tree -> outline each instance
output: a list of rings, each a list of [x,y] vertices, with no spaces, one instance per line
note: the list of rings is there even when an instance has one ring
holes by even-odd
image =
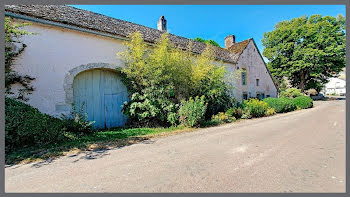
[[[216,41],[215,43],[215,41],[210,39],[206,40],[199,37],[198,37],[194,39],[196,41],[212,45],[213,46],[221,47],[220,46]]]
[[[269,61],[267,65],[271,73],[278,81],[282,81],[283,77],[287,78],[293,87],[297,87],[303,91],[308,89],[313,88],[319,91],[325,83],[327,83],[329,77],[336,76],[345,66],[345,18],[339,14],[337,18],[330,16],[313,15],[309,17],[304,16],[287,21],[283,21],[276,24],[273,31],[265,33],[262,42],[265,48],[263,54]]]

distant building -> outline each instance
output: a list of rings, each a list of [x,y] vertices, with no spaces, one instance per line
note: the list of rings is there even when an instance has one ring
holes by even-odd
[[[332,94],[341,95],[341,96],[345,95],[346,91],[346,81],[342,79],[338,78],[330,78],[328,83],[325,85],[324,92],[326,94]]]

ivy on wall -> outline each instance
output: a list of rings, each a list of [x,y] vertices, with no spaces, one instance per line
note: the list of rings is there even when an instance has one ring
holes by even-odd
[[[11,90],[12,85],[19,84],[23,87],[18,90],[18,94],[16,98],[25,101],[29,99],[25,96],[31,93],[34,89],[30,82],[36,79],[28,75],[20,75],[12,69],[14,59],[23,52],[26,46],[20,41],[20,37],[24,35],[32,35],[33,33],[25,31],[20,28],[31,24],[27,23],[14,23],[11,18],[7,17],[5,19],[5,90],[6,94],[10,95],[11,94],[15,94]]]

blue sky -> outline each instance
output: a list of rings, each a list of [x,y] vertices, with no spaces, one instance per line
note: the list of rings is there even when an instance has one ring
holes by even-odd
[[[263,49],[261,41],[264,32],[272,31],[276,23],[305,15],[309,16],[313,14],[317,14],[335,16],[339,14],[345,15],[345,5],[72,5],[78,8],[88,10],[116,18],[132,22],[153,28],[157,28],[157,22],[160,16],[164,15],[167,20],[169,33],[189,38],[201,37],[205,39],[210,39],[214,40],[224,47],[224,38],[230,34],[234,34],[237,42],[253,37],[261,53]]]

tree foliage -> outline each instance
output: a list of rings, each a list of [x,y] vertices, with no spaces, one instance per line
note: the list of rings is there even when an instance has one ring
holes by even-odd
[[[168,39],[168,34],[164,33],[159,40],[154,46],[150,47],[143,41],[141,33],[136,32],[130,36],[130,40],[124,43],[127,48],[127,50],[118,54],[127,65],[121,70],[124,82],[127,86],[130,97],[130,101],[124,105],[123,112],[129,116],[129,120],[140,125],[159,126],[175,125],[178,121],[178,110],[181,100],[187,100],[191,97],[204,96],[208,104],[209,114],[218,109],[223,109],[231,99],[230,88],[224,80],[225,70],[222,65],[215,65],[214,60],[214,53],[212,47],[208,44],[206,49],[201,54],[196,57],[192,54],[191,49],[192,44],[190,43],[187,50],[182,50],[173,46]],[[211,116],[211,113],[206,116]]]
[[[210,39],[206,40],[199,37],[198,37],[194,39],[196,41],[212,45],[213,46],[221,47],[220,46],[216,41]]]
[[[319,91],[328,78],[337,75],[345,66],[345,18],[339,14],[337,18],[330,16],[313,15],[309,17],[304,16],[287,21],[283,21],[276,24],[273,31],[265,33],[262,41],[264,48],[263,55],[269,60],[268,67],[274,77],[281,81],[283,77],[287,77],[293,87],[297,87],[303,91],[307,89],[313,88]]]

